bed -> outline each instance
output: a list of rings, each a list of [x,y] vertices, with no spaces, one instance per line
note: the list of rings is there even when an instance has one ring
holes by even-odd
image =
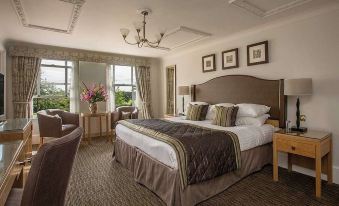
[[[283,80],[272,80],[260,79],[255,77],[242,75],[230,75],[215,78],[199,85],[192,85],[191,89],[192,101],[202,101],[214,104],[223,102],[264,104],[271,107],[270,114],[271,115],[269,123],[259,127],[255,126],[223,127],[212,125],[209,120],[201,121],[191,121],[178,117],[168,119],[167,121],[187,123],[218,130],[225,130],[230,131],[237,135],[239,140],[241,153],[241,168],[236,170],[205,181],[189,185],[182,187],[178,170],[178,166],[177,155],[170,145],[155,139],[145,134],[137,132],[121,124],[117,124],[116,131],[117,137],[114,150],[114,159],[126,168],[133,172],[134,178],[137,182],[145,186],[156,194],[168,205],[195,205],[223,191],[243,178],[254,172],[258,171],[264,166],[272,162],[272,148],[271,144],[273,133],[277,127],[284,127],[286,108],[286,99],[283,93]]]

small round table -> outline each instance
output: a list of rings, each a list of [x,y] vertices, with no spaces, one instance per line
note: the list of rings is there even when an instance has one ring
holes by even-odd
[[[96,114],[88,113],[81,113],[81,116],[83,120],[84,136],[86,139],[86,134],[85,130],[86,126],[86,117],[88,121],[88,131],[87,135],[88,143],[91,144],[91,118],[97,118],[99,119],[100,135],[102,138],[102,126],[101,117],[105,117],[106,121],[106,135],[107,141],[110,141],[109,132],[109,113],[94,113]]]

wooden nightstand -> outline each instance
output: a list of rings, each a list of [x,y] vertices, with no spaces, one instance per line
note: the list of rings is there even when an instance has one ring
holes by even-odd
[[[284,152],[288,153],[288,170],[292,172],[292,164],[294,164],[311,169],[315,168],[316,174],[316,197],[321,198],[321,173],[327,174],[327,180],[330,185],[332,182],[332,141],[331,134],[329,133],[317,131],[309,131],[305,133],[299,133],[295,132],[291,133],[287,133],[283,130],[274,133],[273,139],[273,177],[274,181],[278,181],[278,152]]]

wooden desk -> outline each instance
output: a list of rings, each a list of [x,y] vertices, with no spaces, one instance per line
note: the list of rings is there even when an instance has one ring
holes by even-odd
[[[311,169],[315,169],[316,173],[316,197],[321,198],[321,172],[327,174],[327,180],[330,185],[333,181],[332,172],[332,141],[331,134],[326,132],[314,131],[309,131],[305,133],[287,133],[283,130],[280,131],[275,133],[273,139],[273,177],[274,181],[278,181],[278,152],[284,152],[288,153],[288,170],[292,172],[292,165],[294,164]]]
[[[88,143],[91,144],[91,118],[98,118],[99,120],[99,124],[100,136],[102,136],[102,126],[101,117],[105,117],[106,123],[106,135],[107,141],[110,141],[109,128],[109,113],[98,113],[94,114],[90,113],[81,113],[81,116],[83,120],[84,136],[85,138],[86,136],[86,131],[85,133],[86,123],[86,117],[88,120],[88,130],[87,135]]]
[[[30,119],[12,119],[7,121],[6,125],[0,126],[0,158],[1,162],[0,167],[0,206],[4,205],[13,185],[15,187],[23,188],[25,180],[25,176],[23,170],[24,166],[23,162],[32,155],[32,124]]]

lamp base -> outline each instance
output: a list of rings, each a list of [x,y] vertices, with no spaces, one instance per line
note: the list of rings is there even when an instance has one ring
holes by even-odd
[[[296,126],[292,126],[291,129],[291,131],[302,132],[302,133],[307,132],[307,128],[305,127],[301,127],[297,128]]]

